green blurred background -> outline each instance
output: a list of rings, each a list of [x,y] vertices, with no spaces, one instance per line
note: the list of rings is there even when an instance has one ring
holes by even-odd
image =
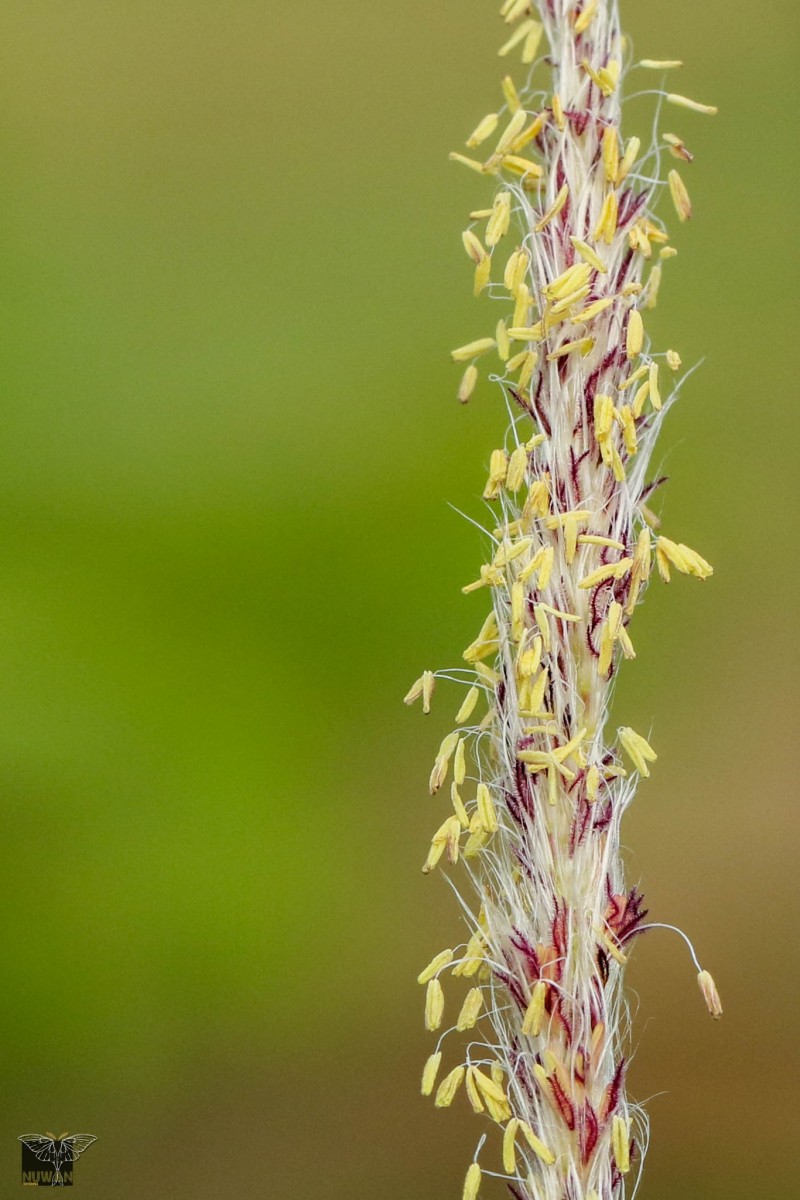
[[[481,559],[478,536],[447,504],[476,512],[485,463],[505,424],[498,398],[485,386],[466,410],[456,405],[449,347],[485,333],[490,310],[473,301],[459,235],[468,209],[486,203],[482,182],[446,162],[498,95],[500,22],[490,1],[278,5],[274,0],[6,0],[0,9],[1,312],[0,497],[0,660],[3,940],[0,1196],[19,1194],[19,1133],[69,1129],[99,1135],[75,1174],[87,1197],[455,1198],[480,1125],[465,1111],[437,1113],[416,1094],[427,1043],[414,975],[459,925],[446,884],[418,873],[439,809],[424,792],[431,757],[458,701],[443,685],[429,722],[399,702],[421,668],[456,662],[480,615],[481,601],[458,593]],[[654,917],[686,927],[719,983],[727,1011],[719,1025],[707,1018],[685,950],[674,935],[654,933],[640,944],[630,974],[638,1005],[632,1091],[649,1102],[654,1133],[641,1196],[739,1200],[786,1195],[797,1136],[787,1114],[795,1081],[797,990],[794,779],[796,562],[792,531],[798,434],[792,307],[798,176],[793,128],[798,30],[791,0],[745,3],[633,0],[623,6],[639,55],[687,59],[679,90],[721,104],[716,121],[676,111],[668,121],[697,154],[687,177],[697,218],[679,232],[651,332],[690,362],[707,357],[667,424],[665,530],[714,562],[714,580],[654,586],[633,632],[638,652],[619,691],[619,718],[653,730],[660,761],[626,824],[631,876],[642,879]]]

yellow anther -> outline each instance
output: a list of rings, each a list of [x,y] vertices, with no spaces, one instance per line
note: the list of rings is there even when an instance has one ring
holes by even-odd
[[[550,222],[563,208],[569,196],[569,190],[568,185],[564,184],[561,188],[552,204],[546,211],[535,225],[534,228],[536,232],[541,232]]]
[[[646,260],[652,258],[652,247],[649,239],[641,224],[636,223],[629,231],[629,244],[634,251],[638,250]]]
[[[492,687],[496,687],[501,682],[502,676],[495,670],[484,663],[479,661],[473,665],[474,672],[486,683]],[[483,728],[487,727],[482,721],[479,728]],[[490,712],[487,717],[492,716]]]
[[[496,341],[492,338],[482,338],[457,348],[451,352],[451,358],[455,362],[467,361],[486,353],[496,347]]]
[[[517,581],[512,585],[511,594],[511,628],[513,641],[519,642],[523,639],[525,632],[524,614],[525,610],[525,590],[522,582]]]
[[[477,686],[472,686],[469,690],[457,713],[455,718],[456,724],[463,724],[472,714],[475,708],[480,694]]]
[[[479,174],[484,175],[488,173],[487,169],[484,164],[461,154],[456,152],[450,152],[449,156],[449,160],[463,165]]]
[[[522,389],[527,387],[531,379],[538,360],[538,356],[534,351],[526,354],[524,362],[517,379],[517,388]]]
[[[444,995],[441,983],[437,978],[430,980],[427,987],[425,1009],[425,1026],[430,1031],[434,1031],[440,1027],[442,1021],[444,1009]]]
[[[594,431],[598,442],[603,442],[609,437],[613,424],[615,409],[611,397],[603,394],[596,394],[593,403]]]
[[[446,949],[439,952],[430,962],[417,977],[417,981],[420,985],[424,985],[437,975],[440,970],[452,963],[454,957],[454,953],[452,949]]]
[[[648,373],[649,367],[645,364],[639,367],[629,375],[625,381],[618,386],[618,391],[622,392],[643,378]]]
[[[451,785],[451,800],[455,814],[463,830],[469,828],[469,818],[459,791],[458,785],[454,781]]]
[[[495,154],[502,155],[508,152],[511,148],[512,144],[521,132],[524,127],[527,120],[527,113],[522,108],[512,115],[511,119],[504,130],[495,148]]]
[[[697,977],[700,989],[710,1013],[715,1019],[719,1019],[722,1015],[723,1011],[721,1001],[713,977],[706,970],[701,970]]]
[[[467,229],[462,232],[462,241],[465,251],[474,263],[480,263],[486,256],[486,252],[480,240],[471,229]]]
[[[651,361],[649,368],[649,387],[650,401],[656,412],[662,408],[662,401],[659,388],[658,379],[658,365],[655,361]]]
[[[588,590],[610,579],[622,579],[630,569],[633,562],[632,558],[624,557],[616,563],[601,566],[582,579],[578,585],[579,589]]]
[[[532,305],[532,299],[530,289],[525,282],[520,282],[516,290],[516,296],[512,324],[515,328],[527,327],[530,317],[530,313]]]
[[[554,361],[569,354],[578,352],[581,356],[586,356],[592,349],[595,343],[595,338],[588,337],[565,343],[556,350],[547,355],[547,361]]]
[[[503,167],[521,176],[529,176],[536,180],[540,179],[543,175],[544,171],[542,166],[518,155],[508,154],[503,156],[502,161]]]
[[[544,667],[534,681],[529,681],[529,685],[526,696],[527,702],[523,710],[529,714],[534,716],[542,710],[544,695],[548,685],[549,679],[548,668]]]
[[[591,275],[591,266],[587,263],[576,263],[570,267],[549,283],[545,285],[542,290],[549,299],[555,301],[562,299],[588,283]]]
[[[636,769],[644,777],[650,777],[648,762],[655,762],[658,756],[646,739],[629,727],[619,727],[618,732],[619,743]]]
[[[493,450],[490,457],[489,474],[486,486],[483,493],[483,499],[493,499],[497,497],[506,478],[508,461],[505,451],[501,449]]]
[[[502,47],[498,51],[499,56],[504,57],[519,44],[525,40],[529,34],[533,32],[537,24],[534,20],[530,19],[521,23]]]
[[[515,1136],[519,1123],[518,1119],[512,1117],[506,1126],[504,1133],[502,1147],[502,1152],[503,1166],[507,1175],[515,1175],[517,1170],[515,1147]]]
[[[468,1169],[465,1179],[462,1196],[462,1200],[477,1200],[481,1183],[481,1169],[479,1165],[473,1162]]]
[[[614,297],[607,297],[594,301],[583,309],[571,315],[571,319],[573,323],[585,322],[589,321],[610,307],[614,301]]]
[[[531,484],[527,501],[523,510],[523,519],[530,519],[534,517],[546,517],[549,511],[550,504],[549,475],[535,481]]]
[[[677,544],[662,536],[657,539],[656,546],[656,557],[659,569],[665,582],[669,582],[669,564],[674,565],[681,572],[703,580],[713,574],[713,567],[696,552],[684,544]]]
[[[602,143],[602,158],[606,180],[610,183],[616,183],[619,167],[619,141],[616,127],[612,125],[607,125],[603,132]]]
[[[475,266],[473,280],[473,296],[478,297],[488,284],[490,279],[491,271],[491,259],[488,255]]]
[[[516,112],[521,106],[521,102],[513,80],[510,76],[504,76],[501,82],[501,86],[505,100],[510,112]]]
[[[631,407],[633,416],[636,420],[641,416],[644,409],[644,405],[650,391],[650,382],[647,380],[637,389]]]
[[[625,544],[617,540],[600,535],[584,534],[578,535],[578,544],[583,545],[593,545],[611,548],[623,551],[625,548]]]
[[[589,520],[593,515],[592,511],[588,509],[575,509],[564,512],[554,514],[548,517],[545,523],[547,529],[554,530],[564,526],[568,522],[572,522],[583,523]]]
[[[530,266],[530,257],[525,250],[517,248],[510,255],[505,266],[503,278],[506,289],[514,296],[525,279]]]
[[[524,680],[533,676],[540,665],[542,648],[542,638],[536,637],[531,648],[523,651],[519,658],[518,671],[520,678]]]
[[[593,236],[596,240],[601,238],[607,245],[611,245],[616,232],[618,215],[618,199],[616,191],[611,191],[606,196],[603,202],[598,222],[593,232]]]
[[[629,405],[622,405],[619,411],[619,417],[622,428],[624,441],[627,452],[631,455],[636,454],[638,448],[636,427],[633,413]]]
[[[529,31],[523,45],[522,62],[527,65],[533,63],[540,44],[543,31],[543,27],[538,23],[534,23],[534,28]]]
[[[457,1066],[443,1079],[438,1088],[434,1102],[436,1108],[445,1108],[451,1105],[456,1094],[465,1077],[465,1066]]]
[[[621,184],[630,172],[638,156],[641,144],[639,138],[635,137],[631,137],[627,142],[624,154],[620,162],[617,174],[616,183],[618,187]]]
[[[618,85],[621,72],[621,65],[618,60],[610,59],[606,65],[597,72],[597,79],[604,95],[609,96],[615,91]]]
[[[509,229],[511,210],[511,193],[507,191],[501,191],[494,199],[492,214],[488,220],[485,237],[487,246],[494,247]]]
[[[475,1026],[483,1005],[483,993],[480,988],[473,988],[467,993],[458,1017],[456,1026],[457,1030],[462,1032]]]
[[[528,551],[532,544],[533,540],[531,537],[527,537],[513,543],[503,542],[498,548],[495,554],[492,565],[498,567],[503,567]]]
[[[586,284],[565,296],[553,304],[549,311],[545,313],[545,317],[550,319],[550,325],[558,323],[551,319],[557,317],[563,320],[565,314],[569,315],[569,310],[584,300],[588,295],[591,289],[590,285]]]
[[[667,94],[666,99],[668,103],[700,113],[711,115],[716,115],[719,111],[717,107],[703,104],[692,100],[684,96],[677,94]]]
[[[680,221],[684,222],[690,218],[692,214],[691,202],[685,184],[676,169],[669,172],[668,179],[671,198]]]
[[[532,326],[519,327],[513,326],[508,330],[509,337],[513,340],[522,341],[539,341],[543,336],[543,327],[541,321]]]
[[[586,792],[588,803],[594,803],[597,798],[599,788],[600,776],[597,766],[591,766],[588,770],[586,776]]]
[[[628,1121],[619,1115],[614,1115],[612,1122],[612,1132],[611,1136],[612,1148],[615,1162],[621,1174],[626,1174],[630,1169],[630,1162],[629,1141],[630,1133]]]
[[[479,146],[493,134],[497,127],[499,118],[497,113],[489,113],[480,121],[469,137],[466,142],[466,146],[473,149]]]
[[[538,1037],[541,1031],[545,1012],[545,1003],[547,988],[547,983],[541,979],[536,982],[532,990],[530,999],[523,1018],[522,1032],[529,1036]]]
[[[512,144],[511,148],[514,153],[518,153],[537,138],[547,123],[548,119],[548,115],[546,110],[536,116],[529,126],[522,131]]]
[[[442,1053],[438,1051],[430,1056],[426,1062],[422,1073],[421,1092],[422,1096],[431,1096],[442,1058]]]
[[[671,349],[667,349],[665,357],[666,357],[667,364],[672,371],[676,371],[680,368],[682,360],[678,352]]]
[[[641,351],[643,346],[644,332],[642,316],[639,310],[635,308],[631,310],[628,321],[626,333],[626,354],[629,359],[635,358]]]
[[[404,699],[404,703],[408,705],[413,703],[422,696],[423,702],[423,712],[426,714],[430,713],[432,696],[435,688],[435,677],[432,671],[424,671],[421,677],[414,683]]]
[[[556,1161],[554,1153],[536,1136],[529,1125],[523,1121],[519,1121],[519,1130],[523,1135],[527,1141],[531,1149],[545,1165],[551,1165]]]
[[[453,764],[454,781],[460,786],[463,783],[466,776],[466,768],[465,743],[463,739],[459,739],[455,749]]]
[[[656,306],[662,278],[662,268],[660,264],[657,264],[652,267],[644,292],[644,306],[650,310],[654,309]]]
[[[477,804],[477,812],[481,823],[488,833],[496,832],[498,825],[497,817],[490,790],[485,783],[478,783],[476,798]]]
[[[501,1122],[511,1117],[511,1111],[503,1085],[486,1074],[476,1067],[471,1067],[468,1071],[468,1078],[471,1071],[473,1081],[481,1099],[485,1102],[486,1108],[493,1120]]]
[[[457,862],[459,853],[459,840],[461,832],[461,826],[457,817],[453,816],[448,818],[436,832],[433,837],[426,861],[422,869],[424,874],[429,874],[439,862],[445,850],[447,850],[448,860],[452,863]]]
[[[679,68],[683,66],[682,60],[663,60],[641,59],[638,64],[639,66],[647,69],[660,70]]]
[[[495,334],[497,345],[498,355],[503,362],[506,362],[510,353],[510,343],[505,322],[501,319],[497,324]]]
[[[478,378],[478,369],[473,363],[466,368],[459,385],[457,396],[460,403],[465,404],[468,402],[474,391]]]
[[[607,273],[607,266],[593,248],[577,237],[571,236],[570,240],[574,248],[589,265],[601,273]]]
[[[694,157],[687,147],[682,139],[676,135],[671,133],[664,133],[662,137],[669,148],[669,151],[672,156],[686,162],[692,162]]]
[[[586,31],[594,18],[597,11],[598,0],[587,0],[580,14],[576,17],[574,26],[576,34],[580,34]]]
[[[510,456],[507,469],[506,486],[508,491],[517,491],[523,484],[528,464],[528,451],[525,445],[519,445]]]

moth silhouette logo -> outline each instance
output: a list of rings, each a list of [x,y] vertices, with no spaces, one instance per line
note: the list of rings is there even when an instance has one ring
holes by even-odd
[[[95,1135],[62,1133],[57,1137],[49,1132],[44,1134],[27,1134],[19,1137],[22,1153],[22,1186],[72,1186],[74,1182],[73,1175],[73,1163],[96,1139]]]

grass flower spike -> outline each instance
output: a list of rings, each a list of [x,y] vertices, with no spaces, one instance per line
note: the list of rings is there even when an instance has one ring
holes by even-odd
[[[633,1191],[647,1141],[646,1119],[625,1093],[628,1029],[622,975],[636,935],[647,928],[643,896],[625,882],[619,841],[623,814],[658,761],[649,731],[609,726],[610,701],[619,662],[637,656],[630,625],[654,570],[668,583],[674,573],[706,580],[713,568],[672,529],[662,533],[650,504],[661,481],[648,473],[655,440],[680,387],[680,355],[652,347],[646,325],[673,249],[661,209],[683,223],[693,214],[684,174],[693,157],[679,134],[657,130],[647,144],[621,130],[621,93],[630,78],[662,108],[688,123],[716,110],[659,86],[680,62],[646,59],[633,63],[613,0],[504,0],[503,64],[521,60],[520,81],[504,76],[500,109],[481,118],[453,160],[484,179],[484,194],[461,237],[484,315],[451,357],[460,367],[459,401],[471,402],[483,376],[499,384],[510,420],[504,445],[492,453],[483,494],[489,511],[487,560],[463,590],[486,597],[485,618],[457,671],[425,672],[405,697],[430,712],[438,679],[460,685],[455,726],[438,748],[429,782],[439,810],[423,870],[450,872],[469,930],[464,944],[437,952],[418,977],[424,991],[424,1019],[433,1041],[420,1089],[439,1108],[465,1104],[483,1121],[482,1135],[463,1181],[463,1196],[474,1199],[500,1179],[517,1200],[614,1200]],[[717,988],[690,946],[702,997],[715,1018],[722,1012]]]

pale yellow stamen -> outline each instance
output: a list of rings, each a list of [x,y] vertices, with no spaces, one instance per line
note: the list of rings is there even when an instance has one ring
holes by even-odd
[[[452,949],[445,949],[438,953],[423,970],[417,977],[417,981],[420,985],[424,985],[437,975],[440,970],[447,966],[453,961],[454,953]]]
[[[625,1118],[615,1115],[612,1121],[612,1147],[615,1161],[620,1173],[625,1174],[630,1170],[629,1137],[630,1132],[628,1122]]]
[[[697,976],[699,986],[709,1011],[715,1019],[719,1019],[722,1015],[723,1011],[721,1001],[713,977],[706,970],[701,970]]]
[[[474,392],[478,378],[478,369],[474,364],[470,364],[466,369],[461,379],[458,390],[457,396],[460,403],[466,404]]]
[[[534,228],[536,232],[541,232],[550,222],[563,208],[569,196],[569,190],[568,185],[564,184],[559,191],[553,203],[536,224]]]
[[[677,106],[689,109],[696,112],[711,115],[716,115],[719,111],[716,106],[705,105],[678,94],[667,94],[666,98],[667,102]]]
[[[571,235],[570,240],[573,246],[585,261],[601,273],[607,273],[607,266],[596,252],[585,242]]]
[[[421,1094],[425,1096],[431,1096],[442,1058],[442,1053],[438,1051],[430,1056],[426,1062],[423,1071],[421,1085]]]
[[[646,778],[650,776],[648,762],[653,762],[657,760],[657,755],[646,739],[629,727],[619,727],[618,734],[620,745],[641,775]]]
[[[467,147],[473,149],[479,146],[493,134],[497,127],[499,118],[497,113],[489,113],[480,121],[469,137],[466,142]]]
[[[435,977],[428,983],[426,995],[425,1014],[425,1026],[430,1031],[434,1031],[440,1027],[444,1011],[444,995],[441,982]]]
[[[464,1066],[457,1066],[443,1079],[438,1088],[434,1102],[436,1108],[444,1108],[450,1106],[465,1076],[465,1070]]]
[[[680,222],[685,222],[692,216],[692,207],[687,189],[679,173],[674,169],[669,172],[668,179],[671,197]]]
[[[639,310],[635,308],[631,310],[628,321],[626,335],[626,354],[629,359],[635,358],[641,351],[643,346],[644,332],[642,316]]]
[[[460,1032],[473,1028],[476,1024],[483,1005],[483,993],[480,988],[473,988],[467,994],[457,1019],[456,1029]]]
[[[481,1183],[481,1170],[479,1165],[473,1162],[468,1169],[465,1179],[462,1196],[462,1200],[477,1200],[478,1195]]]
[[[496,347],[496,341],[492,338],[483,338],[464,345],[451,351],[451,357],[454,362],[459,362],[466,361],[484,354]]]
[[[469,690],[456,715],[455,720],[456,724],[463,724],[472,714],[476,706],[480,693],[477,686],[472,686]]]
[[[547,988],[547,983],[541,979],[535,983],[531,993],[531,997],[524,1015],[522,1026],[522,1033],[532,1037],[538,1037],[541,1031],[545,1012],[545,1003]]]

